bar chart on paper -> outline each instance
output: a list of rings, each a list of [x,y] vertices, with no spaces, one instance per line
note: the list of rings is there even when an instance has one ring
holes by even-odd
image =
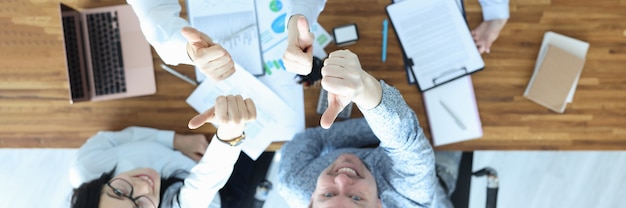
[[[218,43],[227,48],[235,48],[241,46],[254,45],[258,40],[256,25],[252,20],[254,20],[254,12],[245,11],[243,12],[231,13],[211,16],[207,16],[195,18],[197,22],[202,22],[201,29],[209,31],[210,35],[214,42]],[[223,25],[229,25],[229,27],[221,28],[217,30],[209,28],[216,28],[223,27]]]
[[[258,28],[254,1],[243,0],[221,1],[211,0],[207,1],[203,0],[188,0],[189,18],[192,26],[205,33],[228,51],[234,60],[254,75],[259,75],[263,74],[261,51],[261,45],[259,39]]]

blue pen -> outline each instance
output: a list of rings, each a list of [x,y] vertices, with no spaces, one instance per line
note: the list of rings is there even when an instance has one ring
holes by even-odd
[[[387,41],[388,25],[388,21],[389,20],[385,19],[383,21],[382,41],[382,56],[381,58],[383,63],[386,62],[387,50]]]

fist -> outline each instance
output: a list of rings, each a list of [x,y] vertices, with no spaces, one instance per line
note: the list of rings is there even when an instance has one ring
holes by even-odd
[[[232,139],[241,136],[247,122],[253,122],[256,118],[256,110],[254,102],[248,98],[244,100],[241,95],[229,95],[227,96],[220,96],[216,98],[215,105],[206,111],[194,117],[189,121],[188,126],[191,129],[195,129],[201,126],[205,123],[212,123],[219,126],[217,133],[218,137],[224,140]]]
[[[195,66],[199,68],[200,71],[210,78],[216,81],[223,80],[234,74],[235,70],[234,63],[229,53],[220,45],[215,43],[205,34],[191,27],[186,27],[182,29],[182,35],[188,40],[187,49],[188,56],[193,60]]]
[[[302,75],[307,75],[312,71],[313,54],[313,49],[312,47],[314,36],[311,32],[307,21],[305,17],[301,15],[295,15],[290,18],[288,25],[288,45],[283,57],[283,62],[287,71],[288,71]]]

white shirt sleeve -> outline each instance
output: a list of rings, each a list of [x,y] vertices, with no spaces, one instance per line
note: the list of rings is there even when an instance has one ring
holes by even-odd
[[[287,17],[287,22],[289,21],[289,17],[296,14],[300,14],[306,17],[310,26],[317,21],[320,13],[322,12],[326,2],[326,0],[295,0],[291,1],[290,8],[287,9],[288,14]]]
[[[171,65],[186,64],[193,64],[186,51],[187,41],[181,33],[181,29],[190,25],[188,21],[180,17],[181,6],[177,0],[127,0],[127,4],[131,5],[140,22],[142,32],[148,41],[154,48],[164,62]]]
[[[479,0],[480,5],[481,5],[483,16],[483,20],[486,21],[498,19],[508,19],[509,17],[509,0]]]
[[[227,182],[231,174],[241,151],[241,147],[233,147],[218,140],[214,136],[207,149],[204,155],[197,165],[192,168],[190,174],[185,180],[184,185],[179,193],[180,207],[191,208],[207,208],[216,194]]]
[[[73,187],[77,187],[96,176],[109,171],[116,166],[118,160],[118,156],[113,150],[118,146],[129,143],[144,141],[156,142],[168,148],[173,149],[174,132],[142,127],[129,127],[121,131],[115,132],[103,131],[99,132],[88,140],[78,151],[76,160],[72,165],[70,172],[70,181]]]

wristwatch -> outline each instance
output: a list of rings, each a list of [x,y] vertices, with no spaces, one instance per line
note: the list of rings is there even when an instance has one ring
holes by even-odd
[[[215,135],[218,140],[225,143],[230,145],[231,146],[237,146],[241,144],[244,140],[246,136],[245,132],[242,132],[242,135],[233,139],[229,140],[224,140],[218,137],[217,132]]]

